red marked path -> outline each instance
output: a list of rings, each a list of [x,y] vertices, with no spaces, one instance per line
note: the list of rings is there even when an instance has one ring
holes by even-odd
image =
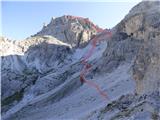
[[[90,50],[85,54],[81,62],[84,66],[80,74],[80,79],[81,83],[85,83],[94,88],[95,88],[100,95],[107,100],[109,99],[106,92],[105,92],[94,82],[86,79],[85,77],[87,73],[88,73],[92,66],[92,65],[87,62],[88,60],[92,55],[93,54],[96,47],[96,45],[99,41],[100,39],[97,38],[99,37],[94,37],[92,40],[92,44],[91,44],[92,46]],[[111,37],[112,34],[111,33],[109,30],[103,30],[102,32],[105,38],[106,35],[110,37]]]
[[[96,44],[101,41],[98,41],[102,39],[100,37],[98,40],[99,35],[98,35],[96,36],[92,39],[92,44],[91,44],[92,46],[90,50],[89,48],[89,51],[84,55],[82,61],[80,62],[84,65],[82,70],[80,74],[80,81],[83,83],[85,83],[92,87],[96,89],[99,94],[107,100],[109,99],[107,95],[107,93],[106,93],[94,82],[86,79],[85,77],[86,75],[92,67],[92,65],[87,62],[88,60],[92,55],[93,54],[96,47]],[[88,18],[84,18],[75,16],[67,16],[68,18],[73,19],[79,19],[84,20],[85,23],[88,24],[94,28],[99,33],[101,33],[100,36],[101,34],[103,39],[104,38],[107,36],[111,37],[112,34],[110,30],[104,30],[100,28],[97,26],[95,26],[91,21],[90,22]]]

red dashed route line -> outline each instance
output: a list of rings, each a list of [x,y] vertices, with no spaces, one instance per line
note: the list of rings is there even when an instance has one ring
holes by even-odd
[[[82,83],[86,83],[90,86],[94,87],[98,92],[98,93],[106,99],[108,99],[107,94],[101,90],[99,86],[95,83],[86,79],[85,76],[91,68],[93,66],[86,61],[91,57],[91,56],[93,53],[97,43],[99,39],[96,37],[92,39],[92,47],[91,48],[83,58],[82,61],[81,61],[84,66],[81,72],[80,76],[80,80]],[[111,35],[111,32],[109,31],[106,32],[105,30],[106,34],[109,35]]]
[[[94,82],[86,79],[85,77],[87,73],[88,73],[92,66],[92,65],[87,62],[88,60],[92,55],[94,51],[94,50],[96,47],[97,42],[100,42],[97,40],[101,40],[97,38],[99,37],[98,35],[96,36],[92,39],[92,45],[91,43],[92,47],[91,48],[83,58],[81,62],[84,65],[82,70],[80,74],[80,79],[81,83],[86,83],[90,86],[96,89],[99,94],[107,100],[109,99],[107,95],[107,93],[106,93]],[[90,22],[88,18],[79,17],[75,16],[67,16],[67,18],[72,19],[77,19],[84,20],[84,22],[91,25],[98,33],[101,32],[100,36],[101,34],[104,38],[107,34],[107,36],[111,37],[112,34],[110,30],[104,30],[96,26],[91,22]]]
[[[91,43],[92,47],[91,48],[83,58],[81,62],[84,66],[80,74],[80,79],[81,83],[85,83],[92,87],[96,89],[99,94],[104,98],[106,99],[104,100],[108,100],[109,99],[107,93],[106,93],[94,82],[86,79],[85,77],[87,73],[88,73],[92,66],[92,65],[87,62],[88,60],[92,55],[94,51],[94,50],[96,47],[97,41],[98,43],[100,39],[97,38],[99,37],[94,36],[96,37],[92,39],[92,45]],[[102,30],[104,31],[100,34],[108,35],[110,38],[112,34],[111,33],[109,30]]]

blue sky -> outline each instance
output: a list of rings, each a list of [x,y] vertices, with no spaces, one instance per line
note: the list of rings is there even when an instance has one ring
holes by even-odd
[[[137,1],[135,2],[63,2],[52,2],[54,1],[42,2],[38,1],[32,2],[33,1],[27,2],[17,1],[11,2],[3,1],[2,4],[2,10],[1,8],[2,14],[2,27],[1,25],[2,31],[2,35],[9,38],[14,39],[21,40],[19,39],[24,39],[32,35],[41,30],[44,22],[49,23],[51,19],[51,17],[57,17],[65,15],[71,15],[80,16],[88,18],[96,24],[103,28],[111,28],[115,26],[120,20],[124,18],[124,17],[129,11],[132,7],[138,3]]]

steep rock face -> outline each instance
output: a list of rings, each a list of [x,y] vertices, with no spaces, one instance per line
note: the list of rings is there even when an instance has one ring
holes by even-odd
[[[140,94],[157,91],[160,87],[160,79],[159,75],[160,71],[159,72],[160,45],[160,2],[158,1],[150,2],[146,2],[144,1],[139,4],[132,9],[129,13],[113,30],[114,31],[113,36],[111,41],[108,41],[108,48],[107,48],[105,53],[104,54],[104,60],[106,65],[107,66],[103,68],[108,71],[117,66],[124,61],[133,62],[132,70],[133,78],[136,82],[137,89],[136,89],[138,94]]]
[[[137,93],[141,93],[139,94],[157,91],[159,91],[160,85],[160,75],[159,77],[160,69],[159,63],[160,65],[160,18],[160,2],[159,1],[155,2],[143,2],[137,6],[137,9],[140,7],[142,10],[142,7],[144,11],[142,13],[143,15],[136,13],[137,15],[141,16],[142,21],[143,25],[142,23],[136,25],[139,26],[139,29],[132,32],[136,35],[134,36],[139,39],[143,39],[145,41],[144,42],[136,56],[133,66],[133,78],[136,80],[137,84]],[[136,7],[132,9],[134,14]]]
[[[53,36],[61,41],[62,41],[69,44],[73,47],[80,47],[85,46],[92,37],[94,35],[98,32],[102,31],[102,29],[97,26],[96,26],[87,18],[78,17],[67,15],[60,17],[54,19],[53,17],[51,21],[48,25],[43,26],[42,30],[33,36],[38,36],[49,35]]]

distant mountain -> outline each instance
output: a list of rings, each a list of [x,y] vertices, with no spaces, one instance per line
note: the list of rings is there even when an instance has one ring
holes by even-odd
[[[130,10],[123,20],[120,21],[114,28],[109,31],[107,29],[103,30],[95,25],[87,19],[68,15],[53,19],[49,24],[44,26],[41,31],[31,37],[21,41],[12,41],[5,38],[1,37],[0,44],[3,46],[0,52],[1,56],[2,92],[2,120],[9,120],[65,120],[69,119],[78,120],[150,120],[159,120],[160,116],[160,43],[160,1],[142,1]],[[85,79],[89,83],[80,81],[80,77],[82,70],[91,67],[89,71],[85,71]],[[103,98],[102,93],[98,91],[103,91],[108,96],[107,100]],[[86,58],[88,66],[84,66],[82,63],[84,58]]]

